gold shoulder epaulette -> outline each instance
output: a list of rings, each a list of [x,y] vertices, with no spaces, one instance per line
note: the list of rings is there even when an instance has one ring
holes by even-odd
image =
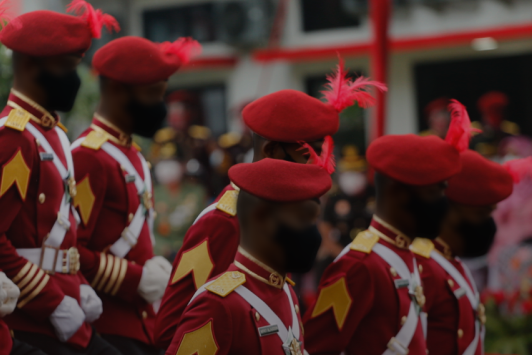
[[[366,230],[359,233],[355,238],[351,244],[350,249],[362,252],[369,254],[374,246],[379,240],[379,236],[375,234],[368,230]]]
[[[245,274],[237,271],[231,271],[225,273],[213,282],[206,287],[207,290],[220,296],[225,297],[235,290],[238,287],[246,282]]]
[[[431,240],[423,238],[416,238],[412,243],[410,246],[410,250],[414,253],[418,255],[422,256],[426,258],[430,258],[431,253],[434,249],[435,248],[433,243]]]
[[[15,108],[10,111],[8,117],[6,121],[5,126],[18,131],[24,131],[27,124],[31,118],[30,113],[25,110],[19,108]]]
[[[107,136],[104,133],[96,131],[91,131],[85,138],[81,144],[82,147],[84,147],[95,150],[99,150],[104,143],[108,140]]]
[[[231,216],[236,216],[237,212],[237,201],[239,192],[235,190],[228,190],[230,191],[226,191],[215,207],[219,210],[226,213]]]

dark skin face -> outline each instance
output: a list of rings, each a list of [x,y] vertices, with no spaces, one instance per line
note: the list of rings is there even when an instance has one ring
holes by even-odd
[[[472,224],[481,224],[490,218],[497,205],[472,206],[456,203],[451,201],[449,210],[444,221],[440,235],[440,238],[447,243],[455,255],[461,256],[464,252],[464,242],[463,238],[458,231],[459,226],[464,222],[468,222]]]
[[[308,162],[309,156],[306,149],[302,149],[301,144],[297,143],[286,143],[271,141],[259,136],[254,135],[254,162],[267,158],[282,160],[287,160],[287,155],[291,157],[297,163],[305,164]],[[309,143],[319,156],[321,153],[324,139],[320,139]]]
[[[164,80],[151,84],[143,85],[128,85],[109,79],[100,79],[104,81],[101,87],[101,97],[99,106],[97,112],[119,128],[126,134],[131,135],[133,131],[133,120],[128,109],[129,103],[133,100],[142,104],[149,105],[156,104],[164,101],[164,97],[168,86],[168,81]]]
[[[275,240],[275,236],[279,223],[283,223],[295,229],[303,229],[317,223],[320,211],[320,204],[315,200],[305,200],[305,201],[290,203],[273,203],[265,201],[259,201],[248,215],[248,221],[246,221],[245,226],[241,232],[241,243],[244,248],[258,259],[278,272],[282,275],[286,275],[286,262],[288,257],[283,249]]]
[[[16,52],[13,56],[14,66],[14,77],[13,88],[25,95],[49,111],[54,109],[49,107],[47,102],[48,98],[46,91],[41,86],[38,81],[39,74],[44,70],[54,75],[62,76],[76,69],[81,62],[82,54],[73,54],[45,57],[34,57]]]
[[[447,185],[446,181],[428,185],[418,186],[406,185],[386,177],[383,177],[377,184],[377,199],[376,214],[381,218],[408,236],[413,236],[416,229],[416,222],[414,217],[406,208],[413,197],[417,196],[421,200],[427,202],[433,202],[438,200],[444,195]]]

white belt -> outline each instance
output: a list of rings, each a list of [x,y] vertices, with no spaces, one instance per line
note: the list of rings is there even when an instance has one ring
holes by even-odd
[[[413,301],[411,301],[408,315],[406,321],[401,328],[396,336],[391,338],[388,344],[388,348],[382,355],[391,355],[395,354],[404,355],[408,354],[409,350],[408,348],[417,328],[419,320],[421,320],[423,329],[424,327],[424,316],[420,316],[420,311],[418,305]],[[412,295],[416,286],[420,286],[421,282],[415,259],[413,259],[414,269],[414,273],[411,273],[405,262],[394,252],[392,250],[381,244],[376,244],[372,250],[397,271],[398,275],[403,279],[408,281],[409,293]],[[426,333],[425,328],[423,333]]]
[[[73,247],[67,250],[60,250],[53,248],[44,246],[41,248],[27,248],[17,249],[17,253],[21,256],[34,264],[38,265],[42,270],[52,274],[56,272],[66,274],[76,274],[79,270],[80,265],[79,258],[79,253],[77,249]]]

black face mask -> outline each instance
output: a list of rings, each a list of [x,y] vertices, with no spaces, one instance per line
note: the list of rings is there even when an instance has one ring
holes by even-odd
[[[416,232],[414,236],[422,238],[433,239],[437,238],[439,234],[441,225],[448,209],[448,201],[446,197],[443,197],[433,202],[426,202],[414,196],[407,207],[410,212],[414,215],[416,223]]]
[[[36,80],[47,93],[47,107],[52,110],[67,112],[72,109],[81,84],[81,80],[76,70],[74,70],[64,75],[59,76],[51,73],[43,69]]]
[[[167,115],[167,108],[165,102],[160,102],[155,104],[149,105],[142,104],[134,100],[132,100],[128,106],[128,110],[133,119],[133,133],[137,134],[143,137],[152,138],[159,129],[162,128],[163,123]]]
[[[287,259],[286,262],[286,272],[304,273],[310,271],[313,265],[319,248],[321,244],[321,235],[316,225],[313,225],[304,229],[295,229],[284,224],[280,224],[276,233],[275,240],[284,248]]]
[[[494,241],[497,230],[496,224],[493,218],[491,217],[479,225],[463,221],[458,228],[458,231],[461,236],[464,243],[464,252],[462,256],[471,258],[486,255],[489,251]]]

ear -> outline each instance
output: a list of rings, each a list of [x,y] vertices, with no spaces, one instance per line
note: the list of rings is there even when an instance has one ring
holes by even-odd
[[[277,159],[282,159],[286,156],[279,142],[271,141],[264,141],[261,148],[263,156],[268,158]]]

